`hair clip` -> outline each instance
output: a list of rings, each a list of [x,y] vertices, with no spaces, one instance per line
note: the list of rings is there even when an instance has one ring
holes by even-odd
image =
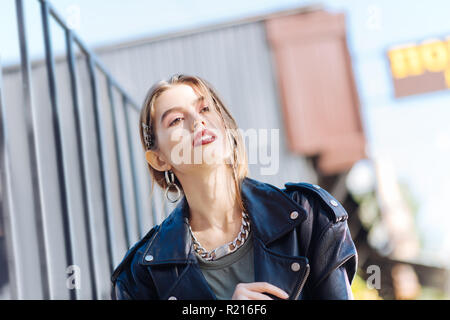
[[[147,149],[151,149],[152,143],[150,128],[150,126],[149,126],[143,122],[142,121],[143,133],[144,139],[146,146]]]

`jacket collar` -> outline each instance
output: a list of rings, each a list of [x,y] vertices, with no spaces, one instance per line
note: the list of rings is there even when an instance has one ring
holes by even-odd
[[[257,181],[246,176],[242,182],[241,188],[243,200],[248,212],[255,237],[262,241],[266,245],[276,240],[291,230],[307,218],[307,214],[306,210],[289,197],[285,192],[270,184]],[[195,262],[196,258],[191,247],[192,242],[188,228],[189,207],[185,195],[179,203],[162,223],[158,231],[148,244],[142,257],[140,263],[144,265],[155,265],[171,263],[182,263]],[[297,211],[298,215],[297,219],[292,219],[289,214],[293,211]],[[146,256],[151,255],[154,258],[147,262]]]

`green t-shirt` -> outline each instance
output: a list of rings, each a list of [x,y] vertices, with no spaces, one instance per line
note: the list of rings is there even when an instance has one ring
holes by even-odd
[[[251,229],[249,235],[249,236],[242,246],[232,253],[215,260],[211,261],[206,260],[196,253],[197,259],[201,270],[211,289],[219,300],[231,300],[233,294],[236,286],[239,283],[245,283],[254,282],[253,240]]]

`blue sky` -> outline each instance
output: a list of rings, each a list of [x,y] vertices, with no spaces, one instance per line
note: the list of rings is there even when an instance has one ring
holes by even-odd
[[[328,11],[347,12],[347,37],[362,107],[362,116],[369,143],[371,156],[389,157],[395,165],[399,178],[407,182],[420,204],[418,219],[420,229],[426,240],[425,247],[431,257],[429,263],[450,263],[450,232],[446,219],[450,213],[447,200],[450,194],[450,127],[448,123],[450,118],[450,91],[436,92],[399,99],[394,99],[392,83],[385,51],[392,45],[414,42],[433,37],[442,38],[450,34],[450,1],[440,0],[373,0],[327,0],[321,2]],[[204,0],[156,1],[132,0],[120,0],[53,0],[53,4],[62,15],[68,16],[78,9],[80,13],[76,31],[90,46],[99,46],[204,25],[209,25],[249,16],[316,3],[312,1],[277,0],[219,1]],[[14,0],[1,0],[0,24],[15,28],[0,27],[0,53],[4,63],[13,63],[18,57],[17,33],[15,25]],[[30,24],[28,29],[31,54],[35,57],[42,54],[42,42],[40,32],[41,21],[37,13],[39,1],[26,1],[27,14]],[[63,42],[54,40],[56,49],[63,49]]]

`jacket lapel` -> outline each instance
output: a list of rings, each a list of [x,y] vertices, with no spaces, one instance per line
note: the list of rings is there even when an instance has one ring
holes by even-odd
[[[254,245],[254,255],[255,277],[255,282],[267,282],[276,286],[282,289],[289,294],[289,299],[297,299],[309,273],[309,267],[308,260],[305,256],[287,255],[273,251],[266,247],[261,240],[255,238]]]
[[[217,299],[215,295],[208,285],[206,280],[197,264],[190,262],[182,265],[168,264],[157,266],[147,266],[148,270],[151,274],[158,291],[159,295],[162,300],[166,300],[172,297],[183,300],[213,300]]]
[[[254,256],[255,278],[255,282],[267,282],[281,288],[289,294],[289,299],[297,299],[309,273],[309,266],[307,257],[299,255],[298,250],[297,239],[289,239],[288,245],[282,245],[276,246],[276,250],[270,249],[271,244],[275,244],[277,240],[291,231],[307,218],[307,214],[306,210],[295,202],[279,189],[269,184],[246,178],[243,182],[242,192],[247,207],[250,213],[251,223],[253,223],[255,233],[254,242]],[[291,218],[291,213],[295,211],[298,213],[295,219]]]
[[[306,219],[307,213],[305,209],[299,205],[277,187],[245,177],[242,184],[242,196],[250,217],[252,229],[254,233],[253,242],[255,274],[255,281],[268,282],[283,289],[290,295],[290,299],[296,299],[308,275],[309,270],[308,259],[298,254],[298,245],[270,246],[276,244],[276,240],[284,236]],[[172,296],[178,299],[216,299],[201,271],[194,253],[188,227],[189,208],[185,195],[169,216],[162,222],[161,226],[146,248],[140,263],[146,267],[154,282],[161,299],[167,299]],[[291,213],[297,211],[296,218],[292,218]]]

